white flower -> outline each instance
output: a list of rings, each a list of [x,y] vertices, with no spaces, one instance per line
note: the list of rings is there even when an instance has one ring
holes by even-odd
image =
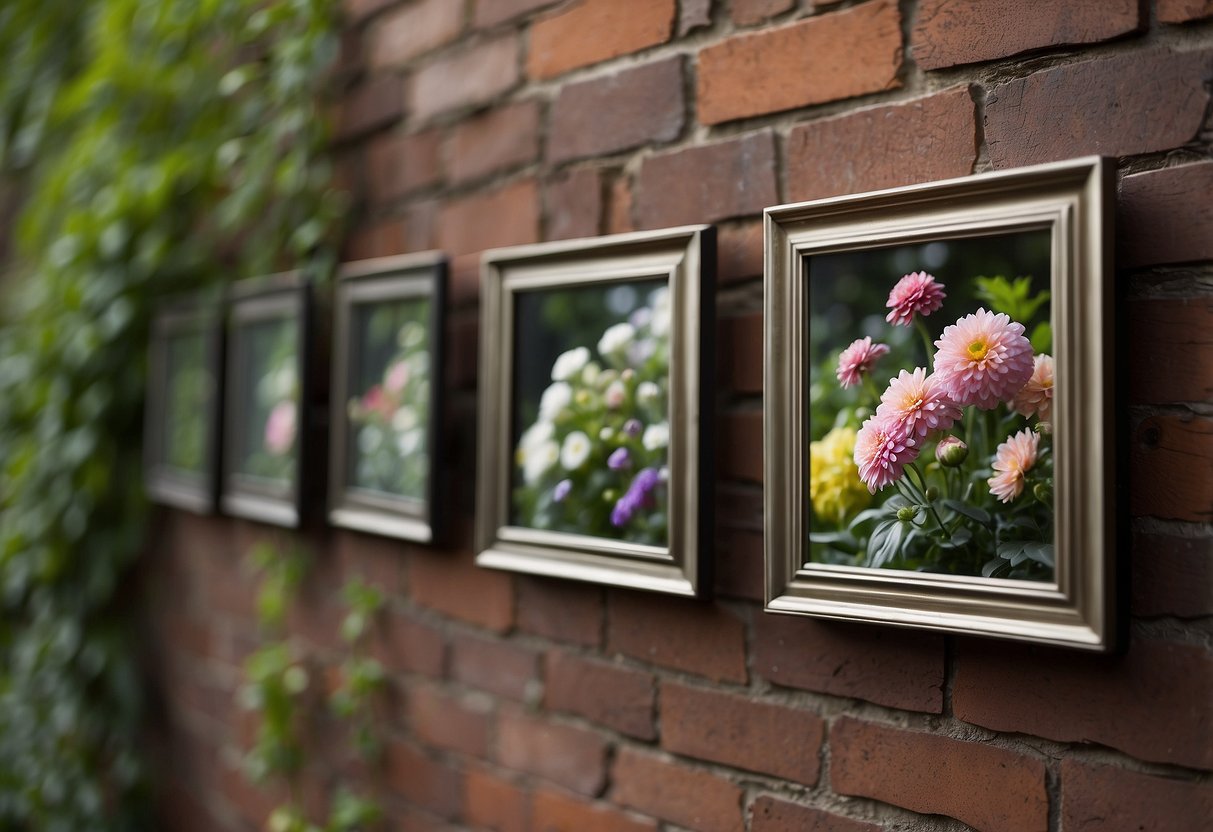
[[[560,457],[560,448],[554,440],[548,440],[528,449],[520,448],[519,452],[522,457],[524,481],[529,485],[534,485],[556,462]]]
[[[401,455],[406,457],[410,456],[420,448],[424,435],[424,431],[417,429],[412,429],[401,433],[397,440],[397,446]]]
[[[398,343],[403,348],[410,348],[418,346],[424,341],[425,335],[424,327],[415,322],[408,322],[401,327],[398,334]]]
[[[609,427],[604,427],[599,431],[599,436],[600,440],[605,441],[609,441],[614,435],[614,431]]]
[[[572,389],[566,382],[560,381],[552,384],[545,390],[540,399],[539,412],[541,419],[545,421],[551,421],[570,405],[572,398]]]
[[[598,350],[603,355],[613,355],[621,350],[634,338],[635,330],[630,324],[624,322],[613,325],[605,331],[598,344]]]
[[[544,421],[539,421],[534,424],[524,432],[520,439],[519,446],[524,452],[532,450],[548,440],[552,439],[554,432],[554,427],[550,422]]]
[[[416,426],[419,420],[415,409],[408,406],[402,406],[393,415],[391,422],[393,430],[397,432],[404,432]]]
[[[659,386],[653,382],[649,381],[645,381],[638,384],[636,395],[637,401],[643,405],[648,405],[655,404],[659,399],[661,392]]]
[[[642,438],[642,443],[646,449],[651,451],[666,447],[669,441],[669,426],[667,422],[652,424],[646,428]]]
[[[591,446],[589,438],[584,432],[574,431],[565,438],[560,454],[560,461],[565,469],[571,471],[580,468],[585,462],[590,454]]]
[[[601,366],[595,362],[590,362],[583,368],[581,377],[584,383],[592,386],[598,379],[602,371]]]
[[[608,409],[614,410],[619,408],[623,403],[626,396],[626,388],[622,381],[614,381],[607,389],[604,395],[605,403]]]
[[[590,353],[587,347],[578,347],[561,354],[554,362],[551,374],[553,381],[567,381],[586,366],[590,357]]]
[[[650,331],[654,336],[663,337],[668,333],[670,324],[670,296],[668,288],[663,287],[654,291],[650,298],[653,312],[650,324]]]

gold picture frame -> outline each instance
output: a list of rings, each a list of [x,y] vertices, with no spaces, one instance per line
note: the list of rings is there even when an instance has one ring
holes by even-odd
[[[765,211],[765,360],[765,611],[1009,638],[1104,651],[1117,642],[1116,559],[1113,295],[1110,277],[1115,166],[1100,158],[1084,159],[770,208]],[[824,347],[813,345],[811,298],[826,291],[825,267],[862,253],[929,244],[975,241],[993,251],[1008,235],[1047,233],[1049,313],[1056,384],[1051,386],[1050,487],[1034,493],[1052,501],[1049,579],[1033,580],[921,571],[924,567],[883,568],[872,551],[877,532],[861,540],[852,563],[813,559],[828,536],[809,537],[820,513],[812,508],[810,488],[810,377],[819,401],[836,381],[822,372]],[[990,539],[996,547],[977,556],[1003,558],[1003,520],[987,512],[973,512],[973,521],[988,520],[987,530],[960,543],[944,536],[968,520],[939,522],[934,552],[963,545],[966,552]],[[920,501],[883,522],[902,524],[897,540],[930,521],[924,516],[940,502],[923,475]],[[954,481],[970,495],[995,468],[974,472],[966,487],[958,472]],[[874,422],[881,418],[855,407],[855,422],[862,413]],[[884,324],[867,309],[867,324]],[[918,327],[932,349],[926,325]],[[942,454],[934,465],[951,465]],[[953,475],[936,466],[938,476]]]
[[[710,508],[714,298],[715,230],[705,225],[493,250],[483,256],[480,359],[480,397],[476,535],[477,562],[480,566],[688,596],[703,596],[709,587]],[[536,390],[547,384],[572,403],[546,416]],[[526,449],[531,448],[546,486],[528,484],[532,467],[520,464]],[[580,310],[563,324],[545,326],[543,322],[567,308]],[[571,472],[552,489],[546,463]],[[535,456],[554,453],[562,440],[560,462]],[[635,334],[634,343],[616,337]],[[646,389],[643,374],[654,374]],[[566,359],[552,363],[558,350]],[[665,464],[652,463],[655,453]],[[601,464],[610,449],[609,465]]]

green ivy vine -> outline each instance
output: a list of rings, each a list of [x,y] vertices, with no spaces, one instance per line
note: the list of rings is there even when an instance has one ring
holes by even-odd
[[[21,205],[16,253],[0,281],[0,828],[19,830],[114,830],[147,828],[149,817],[139,746],[141,700],[130,583],[146,520],[139,461],[147,325],[154,302],[165,296],[279,268],[304,266],[322,275],[331,270],[334,225],[342,210],[324,158],[323,92],[336,44],[335,0],[5,0],[0,5],[0,195]]]

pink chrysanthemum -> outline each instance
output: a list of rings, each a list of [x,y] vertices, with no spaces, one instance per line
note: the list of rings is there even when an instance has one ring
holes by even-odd
[[[1018,497],[1024,489],[1025,475],[1034,465],[1037,459],[1039,440],[1039,435],[1028,429],[1024,429],[1009,438],[998,446],[992,467],[996,474],[988,480],[991,493],[1003,503],[1009,503]]]
[[[1000,402],[1012,400],[1024,386],[1033,373],[1033,352],[1030,342],[1024,335],[1024,327],[1002,313],[995,314],[980,307],[977,312],[961,318],[956,323],[945,328],[940,339],[935,342],[934,373],[945,394],[957,404],[963,406],[974,405],[985,410],[995,409]]]
[[[1013,400],[1012,406],[1021,416],[1029,417],[1035,414],[1041,422],[1050,422],[1053,399],[1054,375],[1054,359],[1046,354],[1037,354],[1034,359],[1034,365],[1032,375]]]
[[[916,368],[913,373],[901,370],[898,376],[892,380],[883,395],[875,415],[887,417],[902,427],[907,436],[914,438],[918,443],[933,431],[949,429],[962,415],[962,411],[944,392],[933,375],[928,375],[925,368]]]
[[[889,352],[890,348],[886,345],[881,343],[873,343],[870,337],[854,340],[840,355],[836,375],[842,387],[846,388],[859,384],[863,376],[871,371],[876,361]]]
[[[892,310],[886,317],[886,321],[895,325],[910,326],[915,313],[925,317],[941,307],[946,296],[943,285],[937,282],[933,276],[925,272],[915,272],[903,276],[891,290],[886,306]]]
[[[866,420],[856,436],[854,458],[861,479],[872,494],[901,478],[905,466],[915,460],[919,453],[913,438],[909,437],[895,420],[874,415]]]

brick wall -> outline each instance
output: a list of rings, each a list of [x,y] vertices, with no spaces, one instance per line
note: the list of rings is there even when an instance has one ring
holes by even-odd
[[[384,773],[351,773],[318,730],[308,791],[344,773],[382,788],[396,829],[751,830],[981,829],[985,830],[1198,829],[1213,815],[1213,255],[1213,132],[1209,120],[1213,54],[1213,4],[1206,0],[1036,0],[814,2],[783,0],[348,0],[337,152],[342,181],[354,194],[357,224],[345,254],[352,259],[440,247],[453,257],[448,366],[450,490],[439,508],[454,515],[455,542],[444,551],[333,530],[306,537],[319,564],[290,620],[318,671],[340,659],[336,585],[362,574],[390,598],[372,647],[391,675]],[[765,615],[761,611],[761,211],[763,206],[1091,154],[1120,157],[1117,299],[1123,326],[1124,403],[1129,412],[1130,638],[1125,655],[1101,657],[1007,643]],[[718,600],[695,602],[480,570],[471,561],[478,255],[486,247],[706,221],[720,224]],[[256,829],[275,798],[244,786],[235,765],[253,727],[235,704],[240,662],[258,643],[243,555],[255,539],[289,537],[245,522],[161,514],[144,571],[160,715],[165,829]]]

